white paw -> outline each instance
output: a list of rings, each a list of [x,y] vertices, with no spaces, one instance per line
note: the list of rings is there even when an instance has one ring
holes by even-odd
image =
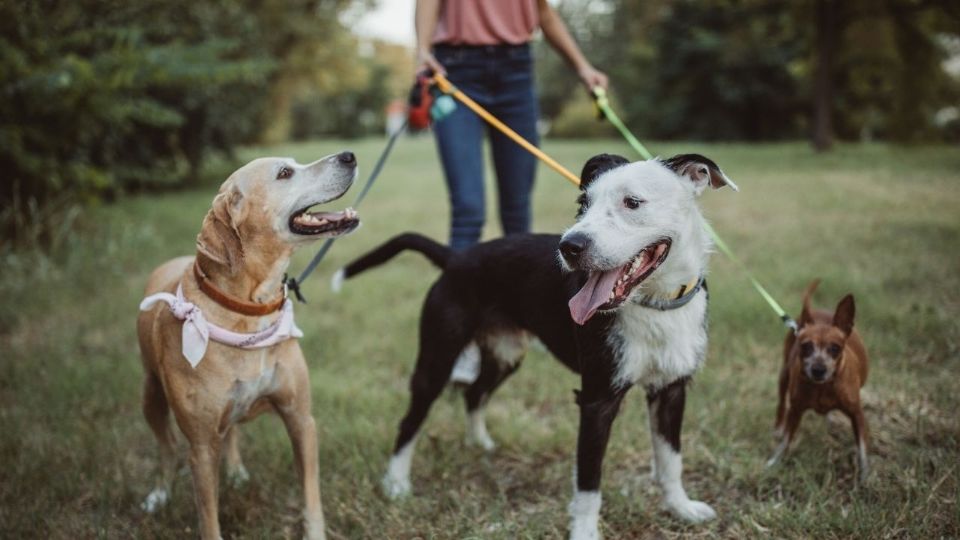
[[[668,510],[677,517],[690,523],[699,523],[715,519],[717,515],[713,508],[707,504],[702,502],[687,499],[678,501],[667,501],[666,505]]]
[[[326,537],[324,523],[322,519],[316,520],[304,519],[304,540],[325,540]]]
[[[345,278],[345,272],[343,268],[341,268],[332,276],[330,285],[333,292],[338,294],[342,289]]]
[[[410,495],[411,491],[411,485],[408,478],[397,478],[387,473],[382,480],[381,485],[384,495],[393,500],[401,499]]]
[[[600,540],[600,535],[596,520],[589,519],[574,518],[571,520],[569,540]]]
[[[165,505],[169,499],[169,495],[166,489],[160,488],[156,488],[152,490],[141,504],[141,508],[146,512],[151,514],[154,513]]]
[[[243,486],[250,480],[250,476],[245,467],[241,464],[228,468],[227,475],[227,479],[230,486],[234,488],[238,488]]]
[[[466,440],[467,446],[477,446],[487,452],[491,452],[496,449],[496,445],[488,433],[483,433],[479,434],[468,434]]]

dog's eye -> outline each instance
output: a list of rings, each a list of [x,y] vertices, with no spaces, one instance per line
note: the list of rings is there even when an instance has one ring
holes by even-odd
[[[645,201],[639,198],[631,196],[628,196],[623,199],[623,203],[626,208],[631,210],[636,209]]]
[[[293,176],[294,172],[292,168],[284,166],[278,171],[276,179],[279,180],[287,179]]]
[[[577,199],[578,209],[576,216],[578,218],[584,214],[586,210],[589,205],[589,201],[586,193],[582,193]]]
[[[807,341],[800,344],[800,352],[802,357],[808,357],[812,355],[814,347],[812,342]]]
[[[830,356],[835,358],[839,356],[842,350],[840,345],[834,343],[829,345],[827,351]]]

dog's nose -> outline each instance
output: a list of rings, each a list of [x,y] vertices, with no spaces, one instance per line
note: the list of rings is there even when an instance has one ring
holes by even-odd
[[[566,236],[560,241],[559,249],[561,254],[568,264],[575,264],[579,259],[590,243],[590,239],[586,235],[579,233],[575,233]]]
[[[826,374],[827,370],[825,366],[813,366],[810,370],[811,375],[813,379],[818,380],[823,380]]]
[[[338,154],[337,158],[340,163],[349,166],[356,165],[356,160],[355,156],[351,151],[346,151]]]

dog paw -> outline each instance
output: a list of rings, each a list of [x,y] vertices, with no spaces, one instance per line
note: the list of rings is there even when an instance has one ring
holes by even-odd
[[[303,540],[324,540],[326,539],[324,523],[322,518],[318,520],[304,519],[304,529]]]
[[[245,485],[250,480],[250,476],[246,468],[241,464],[228,468],[227,475],[227,480],[229,485],[234,488],[239,488]]]
[[[164,506],[168,501],[169,495],[166,489],[160,488],[156,488],[150,492],[140,506],[146,512],[152,514],[154,513]]]
[[[412,488],[409,479],[396,478],[388,474],[382,480],[381,485],[384,495],[391,500],[396,500],[408,497],[411,493]]]
[[[703,502],[687,499],[681,501],[667,502],[666,505],[668,510],[678,518],[691,523],[700,523],[714,519],[718,516],[712,507]]]
[[[589,520],[574,519],[571,523],[569,540],[600,540],[601,537],[596,523],[589,523]]]
[[[496,444],[489,435],[485,433],[479,434],[468,434],[466,438],[466,445],[478,447],[487,452],[493,452],[496,448]]]

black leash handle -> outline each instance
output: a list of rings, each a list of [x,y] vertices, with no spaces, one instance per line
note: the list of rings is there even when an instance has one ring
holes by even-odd
[[[300,288],[302,284],[311,274],[324,258],[336,239],[329,237],[324,243],[298,278],[284,276],[284,281],[289,291],[293,292],[299,302],[306,304],[307,300],[303,295]],[[404,131],[407,125],[406,119],[390,136],[386,146],[381,154],[364,186],[353,203],[355,209],[367,195],[381,172],[389,155],[396,141]]]

